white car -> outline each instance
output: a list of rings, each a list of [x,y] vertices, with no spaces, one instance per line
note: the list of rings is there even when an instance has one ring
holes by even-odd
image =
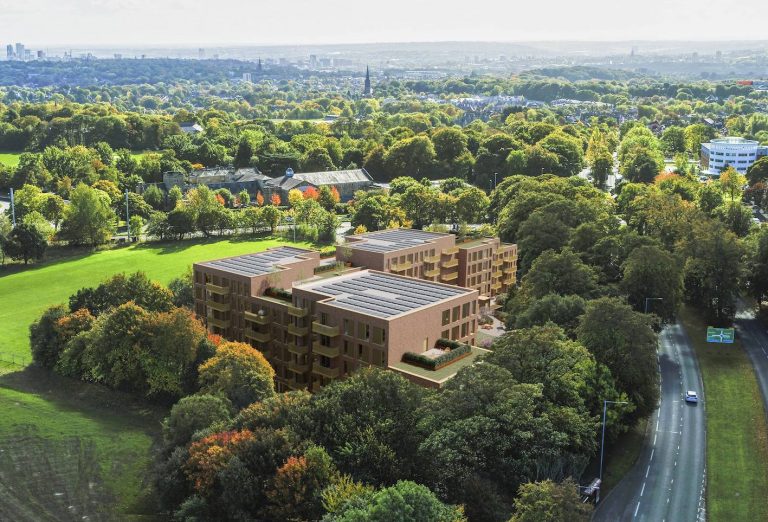
[[[686,392],[685,396],[685,400],[686,402],[697,403],[699,399],[696,391],[692,391],[690,390]]]

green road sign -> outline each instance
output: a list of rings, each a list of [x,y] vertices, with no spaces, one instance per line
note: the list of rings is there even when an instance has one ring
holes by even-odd
[[[733,344],[735,337],[735,333],[734,328],[723,328],[707,327],[707,342],[712,343],[720,343]]]

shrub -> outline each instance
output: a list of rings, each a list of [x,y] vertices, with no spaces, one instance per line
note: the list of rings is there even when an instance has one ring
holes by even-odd
[[[417,365],[433,371],[440,367],[465,355],[471,352],[471,347],[467,344],[465,344],[454,341],[443,339],[439,339],[435,342],[437,346],[451,349],[440,356],[433,358],[428,357],[422,354],[418,354],[413,352],[406,352],[403,356],[403,361]]]

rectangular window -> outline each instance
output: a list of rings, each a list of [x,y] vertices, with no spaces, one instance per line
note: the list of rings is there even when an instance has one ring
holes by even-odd
[[[445,330],[441,332],[441,338],[444,339],[448,339],[450,334],[449,331],[450,330]]]
[[[348,356],[351,355],[350,352],[349,342],[346,340],[344,340],[343,343],[343,348],[344,354]]]
[[[468,317],[470,308],[470,303],[466,303],[462,305],[462,318],[464,318]]]
[[[343,330],[345,335],[352,336],[353,334],[353,322],[347,319],[343,319]]]
[[[476,301],[472,301],[472,314],[474,315],[476,312],[476,306],[477,302]]]
[[[453,308],[452,313],[452,322],[453,322],[457,321],[460,317],[460,308],[461,307],[457,306]]]
[[[384,343],[384,330],[381,328],[377,327],[373,327],[373,337],[372,342],[378,345],[383,345]]]
[[[451,335],[451,339],[453,340],[457,340],[459,337],[459,326],[456,326],[452,328]]]
[[[466,322],[461,325],[461,336],[462,338],[467,336],[468,334],[468,323]]]
[[[446,310],[442,312],[442,326],[446,325],[450,323],[450,310]]]

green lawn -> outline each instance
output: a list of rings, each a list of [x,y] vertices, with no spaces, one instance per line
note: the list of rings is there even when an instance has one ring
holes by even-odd
[[[768,520],[768,504],[765,500],[768,489],[768,432],[763,402],[753,367],[738,338],[733,345],[706,344],[706,327],[693,310],[687,309],[681,313],[681,320],[695,348],[701,369],[704,384],[707,434],[707,506],[708,518],[713,521]]]
[[[0,352],[0,520],[71,520],[88,518],[92,520],[154,520],[155,504],[149,490],[148,478],[153,446],[160,438],[160,423],[166,412],[99,386],[66,379],[40,369],[8,365],[9,354],[29,356],[28,327],[47,306],[66,302],[68,296],[81,287],[95,285],[114,273],[142,270],[153,279],[165,282],[183,273],[192,262],[258,251],[284,243],[276,239],[247,240],[235,239],[218,239],[152,244],[142,244],[92,253],[64,252],[73,254],[26,268],[16,266],[0,269],[0,326],[4,334]]]
[[[151,278],[164,283],[180,275],[194,262],[224,257],[262,250],[282,244],[283,240],[273,239],[245,240],[229,239],[140,244],[46,262],[7,275],[0,269],[0,329],[4,334],[0,352],[29,355],[28,331],[29,325],[38,318],[45,308],[54,304],[65,303],[70,295],[82,287],[95,285],[111,275],[122,272],[143,271]]]
[[[5,165],[14,167],[18,164],[19,160],[20,152],[0,152],[0,163]]]

